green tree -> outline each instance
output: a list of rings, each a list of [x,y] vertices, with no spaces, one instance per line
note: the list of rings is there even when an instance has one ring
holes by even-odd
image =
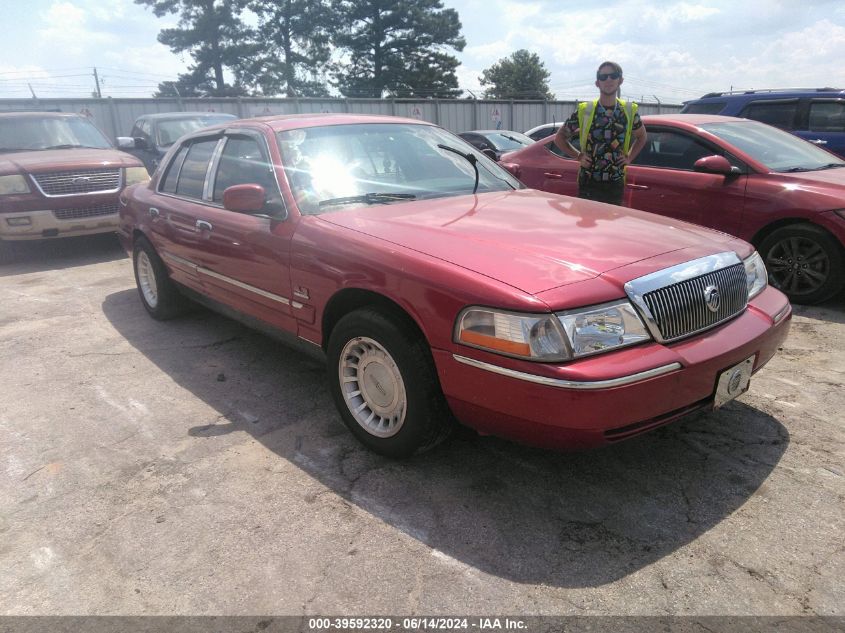
[[[489,86],[485,91],[484,97],[494,99],[553,99],[554,95],[550,91],[548,84],[549,72],[537,54],[521,49],[516,51],[509,57],[503,58],[488,68],[482,71],[482,76],[478,78],[482,86]]]
[[[460,92],[455,71],[460,62],[448,50],[462,51],[465,45],[458,13],[453,9],[444,9],[441,0],[333,0],[333,6],[341,25],[333,38],[335,44],[343,53],[343,63],[334,74],[335,84],[342,94],[349,97],[382,97],[384,92],[403,97],[455,97]]]
[[[180,75],[175,85],[183,87],[187,93],[207,94],[211,96],[232,96],[248,93],[242,79],[246,62],[255,54],[256,44],[252,40],[253,34],[240,17],[248,0],[135,0],[136,4],[149,6],[157,17],[162,17],[168,14],[179,14],[178,27],[161,30],[157,39],[175,53],[188,53],[195,60],[188,73]],[[224,69],[229,69],[237,79],[232,86],[224,81]],[[159,86],[159,92],[166,90],[167,86]]]
[[[263,94],[274,94],[285,93],[288,97],[303,96],[329,96],[325,78],[331,55],[330,34],[336,23],[330,0],[252,0],[248,8],[258,16],[259,22],[257,30],[261,38],[260,52],[253,60],[249,68],[250,82],[260,86]]]

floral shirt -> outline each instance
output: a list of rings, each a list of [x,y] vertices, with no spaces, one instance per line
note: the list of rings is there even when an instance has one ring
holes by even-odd
[[[598,102],[587,141],[587,148],[580,148],[593,159],[591,168],[579,170],[579,185],[590,180],[601,182],[615,182],[623,179],[624,173],[622,160],[627,120],[623,107],[617,104],[613,109],[607,109]],[[577,139],[579,130],[578,114],[577,109],[564,124],[573,139]],[[642,127],[642,122],[638,113],[634,113],[632,131]]]

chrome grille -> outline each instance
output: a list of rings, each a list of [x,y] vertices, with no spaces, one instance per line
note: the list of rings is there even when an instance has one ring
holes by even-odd
[[[120,188],[121,182],[120,168],[115,169],[86,169],[69,171],[33,174],[33,178],[41,191],[45,196],[54,197],[91,193],[114,192]]]
[[[744,264],[738,264],[661,288],[643,295],[643,299],[652,315],[664,341],[675,340],[710,328],[736,315],[747,306],[747,288]],[[718,290],[719,304],[715,312],[708,307],[705,296],[706,290],[712,286]]]
[[[119,204],[115,203],[113,204],[103,204],[89,207],[79,208],[74,208],[55,210],[53,212],[56,218],[62,220],[95,217],[116,214],[119,210]]]

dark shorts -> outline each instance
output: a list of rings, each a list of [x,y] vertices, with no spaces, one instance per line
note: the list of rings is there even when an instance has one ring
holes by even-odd
[[[618,181],[606,182],[588,181],[579,185],[578,196],[580,198],[622,206],[625,187],[623,179]]]

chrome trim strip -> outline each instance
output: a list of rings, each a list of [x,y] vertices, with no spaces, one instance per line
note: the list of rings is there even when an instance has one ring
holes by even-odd
[[[233,279],[229,277],[200,266],[184,258],[165,252],[162,253],[163,258],[190,268],[197,274],[201,273],[269,299],[280,303],[284,305],[290,305],[297,309],[302,309],[304,305],[297,302],[292,302],[287,298],[274,294]]]
[[[201,273],[248,291],[259,295],[266,298],[286,305],[290,305],[290,300],[244,283],[202,267],[198,267],[196,272]]]
[[[672,372],[681,369],[682,365],[678,362],[673,363],[634,374],[611,379],[596,381],[572,381],[539,376],[506,368],[458,355],[453,353],[453,358],[459,362],[480,369],[516,379],[552,387],[566,389],[589,390],[611,388],[630,384]]]
[[[169,260],[174,263],[180,264],[191,269],[195,274],[199,267],[199,266],[191,261],[175,255],[169,253],[164,251],[160,254],[164,259]]]
[[[791,308],[791,304],[787,303],[773,318],[774,325],[778,323],[787,315]]]

